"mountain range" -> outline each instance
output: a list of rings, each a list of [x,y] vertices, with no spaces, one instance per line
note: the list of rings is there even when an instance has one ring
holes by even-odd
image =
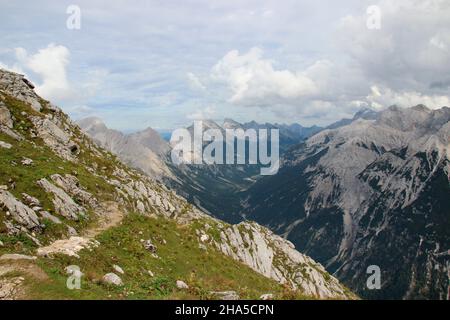
[[[327,269],[364,297],[404,299],[421,298],[444,299],[447,293],[448,280],[447,267],[450,252],[449,215],[450,201],[449,168],[450,109],[446,107],[434,110],[420,105],[406,109],[393,106],[381,112],[365,111],[356,115],[353,119],[324,130],[291,149],[284,155],[279,174],[259,180],[242,194],[243,204],[240,214],[247,219],[258,221],[290,240],[299,248],[324,264]],[[366,270],[369,265],[377,265],[381,270],[382,289],[378,290],[368,290],[364,281],[367,277]]]
[[[411,299],[419,298],[442,299],[447,297],[450,236],[448,232],[450,225],[449,147],[450,109],[445,107],[432,111],[422,104],[410,108],[390,107],[382,111],[362,109],[351,118],[341,120],[324,128],[315,127],[305,128],[298,125],[259,124],[255,122],[242,124],[227,118],[221,126],[210,120],[207,125],[216,128],[280,128],[281,169],[275,176],[260,177],[256,166],[172,166],[166,156],[161,158],[171,175],[163,178],[166,184],[176,189],[190,201],[217,217],[232,223],[250,220],[263,224],[276,233],[293,242],[295,246],[326,266],[328,270],[363,297],[368,298]],[[382,289],[370,291],[366,285],[368,267],[375,265],[381,270]]]
[[[129,152],[138,144],[148,157],[155,174],[164,174],[165,167],[159,167],[167,148],[152,129],[137,134],[125,135],[105,128],[97,121],[92,121],[86,129],[92,133],[98,127],[105,131],[94,141],[58,107],[37,95],[31,82],[19,74],[0,69],[0,299],[281,299],[356,299],[355,295],[325,270],[323,266],[296,250],[293,244],[254,222],[244,222],[232,225],[212,217],[154,178],[128,166],[100,145],[99,140],[112,150],[131,156],[137,155]],[[143,163],[133,158],[135,164]]]

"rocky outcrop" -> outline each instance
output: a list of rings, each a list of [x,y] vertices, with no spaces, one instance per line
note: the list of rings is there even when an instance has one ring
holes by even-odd
[[[34,85],[22,75],[4,70],[5,69],[0,69],[0,90],[7,92],[15,98],[24,102],[28,104],[36,111],[40,111],[42,107],[39,96],[34,92]]]
[[[81,206],[75,203],[73,199],[66,193],[61,188],[57,187],[45,179],[41,179],[36,183],[41,187],[47,192],[52,194],[53,198],[52,202],[54,206],[57,213],[69,219],[77,221],[82,216],[86,216],[86,210]]]
[[[242,194],[243,204],[241,215],[263,224],[292,241],[301,252],[306,252],[363,297],[386,299],[443,299],[447,293],[448,278],[445,271],[449,262],[448,258],[442,257],[436,259],[435,253],[450,248],[449,226],[450,184],[449,166],[450,162],[450,108],[444,107],[433,110],[420,105],[410,108],[391,107],[379,112],[362,112],[352,120],[331,129],[324,130],[286,152],[277,175],[260,179]],[[372,290],[366,286],[367,270],[371,265],[377,265],[383,272],[383,286],[378,290]]]
[[[61,157],[66,160],[72,161],[76,161],[76,157],[80,150],[79,146],[71,140],[70,134],[65,132],[60,126],[49,118],[44,118],[36,116],[30,118],[34,126],[38,136],[43,139],[44,143],[49,147],[57,154]]]
[[[234,225],[220,229],[220,240],[213,243],[225,254],[247,265],[256,271],[267,277],[288,285],[295,289],[299,289],[307,295],[323,298],[346,299],[352,297],[345,288],[340,284],[338,280],[331,276],[325,271],[324,267],[307,256],[297,251],[292,243],[274,234],[267,229],[255,223],[243,222],[238,225]]]
[[[5,190],[0,190],[0,205],[4,211],[12,217],[16,222],[30,230],[32,229],[39,228],[40,226],[39,220],[35,212],[30,208],[18,200],[9,192]]]
[[[79,180],[75,176],[67,174],[64,176],[57,174],[55,174],[50,177],[55,184],[66,192],[79,202],[92,207],[98,207],[98,201],[88,192],[83,189],[80,185]]]
[[[0,124],[9,128],[13,128],[13,122],[10,111],[9,110],[4,104],[4,103],[0,101]]]
[[[9,110],[1,100],[0,101],[0,132],[4,133],[13,138],[16,140],[22,140],[23,138],[22,136],[15,131],[14,132],[13,126],[14,122],[11,114]]]

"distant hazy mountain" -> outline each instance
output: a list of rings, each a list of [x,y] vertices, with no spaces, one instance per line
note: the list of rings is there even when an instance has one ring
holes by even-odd
[[[115,154],[122,160],[131,166],[140,169],[152,177],[160,180],[162,177],[171,176],[171,172],[166,164],[167,160],[167,155],[170,149],[168,142],[162,139],[160,135],[151,128],[138,132],[130,134],[124,134],[116,130],[109,129],[99,118],[92,117],[77,121],[80,127],[101,146]]]
[[[161,138],[159,134],[150,128],[142,131],[127,135],[115,130],[108,129],[99,118],[88,118],[78,122],[80,127],[103,147],[118,155],[121,159],[131,166],[139,169],[153,177],[164,181],[168,185],[172,187],[189,200],[210,213],[227,221],[238,222],[243,219],[238,214],[240,203],[237,194],[251,186],[259,177],[260,167],[256,165],[173,165],[170,158],[170,146],[169,142]],[[286,150],[291,146],[300,142],[322,128],[314,126],[309,128],[296,124],[289,125],[269,124],[260,124],[253,122],[242,124],[231,119],[225,119],[222,126],[212,120],[203,120],[203,130],[212,129],[220,129],[225,137],[225,129],[280,129],[280,152]],[[187,129],[193,134],[194,128],[192,124]]]
[[[284,155],[281,168],[278,174],[260,179],[242,195],[243,203],[241,214],[249,219],[257,221],[284,235],[303,251],[324,264],[342,280],[365,297],[402,298],[445,298],[448,282],[446,265],[449,261],[450,235],[450,186],[449,182],[450,166],[450,109],[446,107],[434,111],[420,105],[406,110],[394,106],[378,113],[368,110],[362,111],[352,119],[341,122],[311,137],[302,144],[294,147]],[[367,269],[368,265],[378,265],[382,273],[382,290],[370,290],[366,289]]]

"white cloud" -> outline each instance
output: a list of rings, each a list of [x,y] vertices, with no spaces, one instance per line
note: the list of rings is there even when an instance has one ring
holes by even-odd
[[[366,101],[368,105],[375,109],[382,109],[394,104],[403,107],[409,107],[414,106],[419,104],[423,104],[432,109],[436,109],[440,108],[444,106],[450,106],[450,100],[448,96],[444,95],[426,95],[415,91],[397,92],[392,90],[388,88],[380,88],[376,86],[371,86],[371,93],[366,97]]]
[[[198,109],[193,113],[186,115],[186,118],[190,120],[207,120],[213,118],[214,114],[215,116],[216,111],[215,107],[211,106],[208,106],[202,109]]]
[[[211,76],[213,80],[226,85],[231,93],[230,102],[240,104],[256,104],[261,105],[287,102],[316,94],[318,89],[315,83],[302,72],[293,72],[289,70],[276,70],[273,65],[273,61],[262,58],[263,50],[254,47],[246,53],[241,54],[236,49],[229,52],[213,67]]]
[[[385,86],[397,90],[416,91],[423,92],[427,90],[432,82],[439,81],[446,78],[450,71],[450,53],[448,49],[450,45],[450,6],[448,0],[395,0],[382,0],[373,2],[381,9],[381,28],[377,30],[371,30],[366,27],[367,15],[363,12],[359,15],[348,15],[341,19],[339,28],[336,38],[341,49],[352,58],[352,62],[357,64],[371,83],[380,83]]]
[[[35,54],[29,55],[24,48],[16,48],[16,57],[19,63],[41,77],[42,83],[36,85],[36,92],[45,98],[50,100],[57,101],[65,100],[71,98],[74,94],[74,93],[68,81],[66,69],[69,63],[70,52],[65,46],[50,44],[46,48],[38,50]]]
[[[207,89],[196,75],[190,72],[188,72],[187,75],[188,82],[191,88],[191,89],[196,90],[203,91]]]

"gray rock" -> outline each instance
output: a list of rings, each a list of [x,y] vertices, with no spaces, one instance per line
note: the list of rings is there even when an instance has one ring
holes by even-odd
[[[0,132],[1,132],[9,136],[18,141],[20,141],[24,140],[24,138],[23,136],[12,129],[7,127],[7,126],[0,124]]]
[[[41,187],[47,192],[53,194],[53,199],[52,201],[55,207],[56,212],[61,215],[67,218],[75,221],[79,220],[80,216],[85,216],[86,214],[85,209],[79,205],[74,202],[72,198],[68,195],[61,189],[57,187],[45,179],[41,179],[36,183]]]
[[[176,284],[177,288],[180,289],[189,289],[189,287],[184,281],[178,280],[177,279]]]
[[[40,201],[36,198],[29,195],[25,193],[22,193],[22,196],[24,203],[31,207],[38,206],[42,205],[41,204]]]
[[[73,161],[77,160],[75,156],[79,153],[79,147],[70,139],[70,135],[68,134],[53,121],[47,118],[43,118],[36,116],[30,117],[30,119],[34,125],[38,136],[43,139],[44,143],[49,147],[56,153],[65,160]]]
[[[1,256],[0,257],[0,261],[13,260],[35,260],[38,258],[34,256],[30,256],[21,254],[5,254]]]
[[[33,160],[28,158],[25,158],[25,157],[21,160],[21,164],[27,166],[29,166],[33,164]]]
[[[3,125],[11,129],[13,128],[13,121],[9,110],[0,100],[0,125]]]
[[[33,90],[34,87],[29,80],[28,80],[22,75],[4,70],[5,69],[0,69],[0,89],[5,91],[17,99],[29,104],[35,111],[40,111],[42,107],[38,96]]]
[[[146,212],[144,204],[143,205],[142,201],[138,200],[136,207],[136,208],[140,213],[144,213]]]
[[[113,265],[113,269],[118,273],[120,274],[124,274],[125,273],[124,271],[121,267],[117,265]]]
[[[151,240],[142,240],[142,241],[144,248],[152,253],[156,253],[157,249],[157,247],[153,244]]]
[[[40,214],[42,218],[47,219],[51,221],[56,224],[60,224],[62,223],[60,219],[54,216],[48,212],[46,211],[40,211],[39,214]]]
[[[78,232],[72,227],[68,225],[67,224],[68,235],[71,236],[77,236],[78,234]]]
[[[10,278],[0,279],[0,300],[14,300],[20,286],[25,279],[22,277],[12,277],[14,278]]]
[[[273,294],[264,294],[262,295],[261,295],[259,299],[262,300],[273,300],[274,297]]]
[[[98,201],[88,192],[82,189],[82,187],[80,186],[78,178],[72,175],[66,174],[64,177],[58,174],[54,174],[50,177],[55,184],[77,200],[82,203],[94,207],[98,206]]]
[[[12,147],[12,145],[8,143],[1,141],[0,142],[0,147],[6,149],[11,149]]]
[[[209,292],[218,299],[221,300],[239,300],[240,298],[238,294],[234,291],[223,291],[219,292]]]
[[[0,206],[9,212],[13,219],[20,224],[28,229],[38,228],[40,225],[38,217],[34,211],[30,208],[21,202],[16,199],[11,193],[5,190],[0,190]]]
[[[122,286],[123,284],[122,280],[119,276],[114,273],[109,273],[103,276],[103,282],[107,284],[118,286]]]
[[[4,245],[4,244],[1,240],[0,242],[0,247],[3,247]]]
[[[220,242],[214,242],[220,251],[238,261],[240,261],[259,273],[280,283],[287,284],[291,286],[294,290],[300,289],[306,295],[337,299],[348,298],[345,288],[337,279],[330,275],[328,277],[324,267],[309,257],[299,252],[293,248],[292,244],[269,230],[255,223],[247,222],[243,222],[238,225],[232,225],[222,230],[220,234]]]

